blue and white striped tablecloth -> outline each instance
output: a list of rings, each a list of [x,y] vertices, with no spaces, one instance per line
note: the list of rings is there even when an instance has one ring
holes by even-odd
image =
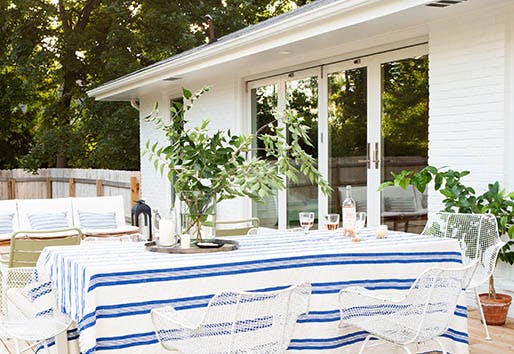
[[[59,307],[76,321],[78,330],[69,331],[70,348],[78,342],[82,353],[164,353],[154,334],[149,313],[152,308],[169,305],[198,317],[205,308],[210,298],[217,292],[228,289],[258,290],[263,291],[281,289],[298,282],[309,281],[313,287],[310,312],[299,320],[289,347],[290,351],[330,352],[353,353],[365,337],[365,333],[352,327],[338,328],[339,313],[337,303],[337,295],[340,289],[347,286],[363,286],[369,289],[378,289],[395,294],[408,289],[416,277],[425,269],[432,266],[453,266],[462,262],[458,244],[455,240],[429,238],[418,235],[390,231],[388,239],[377,240],[371,231],[364,230],[361,242],[356,243],[339,236],[331,243],[328,231],[312,231],[307,235],[300,233],[280,233],[233,238],[240,242],[240,247],[237,251],[200,254],[166,254],[147,252],[141,244],[108,245],[104,244],[46,248],[39,259],[38,267],[49,272],[57,288]],[[467,353],[467,316],[464,297],[462,296],[449,330],[444,336],[447,346],[452,353]],[[423,352],[431,348],[419,348]]]

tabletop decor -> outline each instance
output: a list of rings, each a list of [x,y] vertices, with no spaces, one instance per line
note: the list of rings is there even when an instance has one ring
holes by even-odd
[[[166,174],[173,187],[187,207],[187,217],[182,226],[182,232],[187,232],[196,237],[197,242],[201,241],[204,226],[213,226],[215,222],[212,217],[215,213],[216,204],[210,202],[213,195],[216,203],[226,200],[244,196],[259,202],[272,195],[273,191],[285,189],[288,180],[296,182],[300,173],[306,175],[311,183],[320,185],[324,193],[328,194],[331,189],[316,167],[316,160],[302,149],[302,144],[312,146],[307,133],[309,127],[303,123],[304,119],[292,111],[288,111],[284,114],[275,114],[275,120],[261,127],[253,134],[234,135],[230,130],[219,130],[214,132],[209,127],[209,120],[203,120],[199,126],[192,126],[185,116],[192,107],[194,102],[210,89],[204,88],[193,94],[190,90],[183,89],[183,102],[173,102],[170,121],[166,122],[160,117],[157,105],[146,120],[155,123],[157,128],[163,130],[171,143],[165,147],[147,142],[145,151],[161,174]],[[255,140],[261,141],[264,148],[256,148]],[[263,150],[264,154],[255,154],[257,149]]]

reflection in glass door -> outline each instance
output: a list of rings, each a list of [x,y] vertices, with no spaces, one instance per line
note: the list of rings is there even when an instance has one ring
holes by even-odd
[[[366,162],[367,150],[367,71],[366,67],[362,67],[328,74],[328,151],[329,155],[328,164],[328,174],[329,182],[333,189],[333,193],[329,198],[329,213],[341,213],[341,204],[345,197],[345,185],[352,185],[352,195],[356,202],[357,211],[366,211],[367,166]]]
[[[271,84],[269,85],[261,86],[251,90],[252,118],[252,131],[254,132],[259,128],[274,121],[274,115],[276,111],[278,102],[278,89],[277,84]],[[262,203],[252,202],[252,215],[259,218],[261,226],[265,227],[274,228],[278,227],[278,209],[277,194]],[[263,148],[262,141],[256,140],[257,154],[263,154],[263,151],[258,148]],[[262,133],[269,133],[266,128]]]
[[[286,108],[292,111],[304,119],[304,122],[310,129],[308,133],[312,146],[303,143],[302,148],[317,160],[318,158],[318,81],[317,76],[304,78],[295,80],[286,81]],[[315,216],[315,225],[318,221],[318,186],[313,184],[301,173],[297,183],[289,182],[287,190],[287,227],[295,227],[299,226],[299,212],[314,212]]]
[[[381,132],[382,136],[381,183],[392,179],[391,172],[399,173],[403,170],[419,170],[427,165],[428,151],[428,57],[426,56],[404,59],[381,64],[382,80],[382,115]],[[422,194],[410,185],[406,190],[399,187],[388,187],[382,192],[381,223],[387,223],[391,229],[413,232],[421,232],[426,221],[427,209],[426,194]]]

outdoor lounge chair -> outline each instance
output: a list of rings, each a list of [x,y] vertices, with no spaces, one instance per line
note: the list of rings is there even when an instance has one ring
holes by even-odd
[[[214,296],[211,300],[200,322],[195,323],[181,313],[170,307],[151,310],[151,315],[157,337],[163,346],[169,350],[178,350],[184,353],[193,353],[197,354],[208,353],[275,353],[285,351],[289,344],[297,318],[308,310],[311,288],[311,284],[303,283],[279,291],[263,292],[226,291]]]

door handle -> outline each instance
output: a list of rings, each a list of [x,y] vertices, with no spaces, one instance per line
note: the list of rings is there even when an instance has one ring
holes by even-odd
[[[373,161],[375,165],[375,169],[378,169],[379,167],[379,161],[380,163],[379,156],[379,146],[378,142],[375,142],[374,157]]]
[[[367,166],[368,170],[370,167],[370,143],[367,143],[367,155],[365,160],[357,160],[357,162],[361,163],[365,162]]]

